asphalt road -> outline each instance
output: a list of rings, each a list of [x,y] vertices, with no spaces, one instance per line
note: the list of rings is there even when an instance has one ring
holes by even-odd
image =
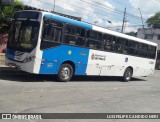
[[[77,77],[73,78],[71,82],[56,82],[55,76],[34,75],[14,70],[9,70],[5,67],[1,67],[0,70],[0,113],[160,113],[160,71],[156,71],[153,76],[145,77],[133,78],[133,80],[129,82],[122,82],[120,78],[112,77]],[[159,120],[63,120],[67,122],[78,121],[97,122],[102,121],[117,122],[140,122],[159,122]],[[25,120],[32,122],[40,122],[45,120]],[[61,122],[62,120],[47,120],[53,122]]]

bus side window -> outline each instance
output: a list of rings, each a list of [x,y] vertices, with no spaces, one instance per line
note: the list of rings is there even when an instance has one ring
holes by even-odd
[[[109,35],[105,34],[103,38],[104,38],[104,50],[106,51],[115,52],[115,47],[116,37],[114,36]]]
[[[118,38],[117,41],[117,52],[119,53],[126,54],[127,52],[127,46],[126,48],[127,44],[127,40],[123,38]]]
[[[82,47],[85,46],[85,39],[84,41],[85,33],[85,29],[71,25],[67,24],[66,26],[65,33],[64,43],[71,45],[82,46]]]
[[[76,29],[76,45],[79,46],[84,47],[85,45],[85,37],[84,39],[85,35],[85,29],[78,27]]]
[[[104,47],[102,47],[102,43],[105,43],[103,42],[102,41],[102,33],[90,30],[87,31],[87,36],[88,40],[87,41],[87,45],[86,46],[93,49],[100,50]]]
[[[100,50],[101,48],[101,42],[99,41],[97,41],[89,39],[87,41],[87,45],[86,46],[92,49]]]
[[[89,38],[95,40],[102,41],[102,33],[90,30],[88,30],[87,33],[87,38]]]
[[[150,59],[155,59],[155,56],[156,56],[156,47],[153,46],[148,46],[148,58],[150,58]],[[159,55],[157,55],[157,59],[159,60],[160,59]],[[159,53],[158,53],[159,54]]]
[[[147,58],[148,46],[146,44],[140,43],[139,46],[138,56],[145,58]]]
[[[127,50],[128,54],[136,56],[138,55],[138,51],[139,43],[131,40],[129,41],[128,42],[128,52]]]
[[[101,48],[101,42],[99,41],[94,41],[94,45],[95,49],[100,50]]]
[[[64,43],[72,45],[75,45],[75,40],[76,40],[75,36],[70,35],[66,35],[65,38]]]
[[[42,34],[41,49],[45,49],[54,47],[59,45],[61,41],[62,33],[63,24],[60,22],[50,19],[45,19],[47,20],[44,20],[43,32]]]
[[[85,42],[84,38],[78,37],[77,37],[76,41],[76,45],[84,47],[82,46],[85,46]]]
[[[66,28],[65,33],[72,35],[75,35],[76,33],[76,27],[68,24],[67,26],[66,24]]]
[[[55,40],[54,38],[55,42],[60,42],[61,40],[62,30],[57,28],[55,28],[54,30]]]
[[[88,39],[87,42],[86,46],[90,48],[94,49],[95,46],[93,40]]]
[[[77,27],[76,30],[76,36],[85,37],[85,29]]]

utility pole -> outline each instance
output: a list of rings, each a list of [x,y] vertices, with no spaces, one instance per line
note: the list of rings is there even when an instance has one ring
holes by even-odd
[[[126,16],[126,9],[125,7],[124,13],[123,20],[121,33],[123,33],[124,27]]]

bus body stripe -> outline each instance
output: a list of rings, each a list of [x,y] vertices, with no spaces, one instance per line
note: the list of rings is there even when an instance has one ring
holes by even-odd
[[[78,21],[67,18],[60,16],[52,14],[45,14],[44,17],[50,18],[60,21],[64,22],[75,25],[76,26],[84,27],[84,28],[88,29],[92,29],[92,26],[88,24]]]
[[[60,65],[66,61],[70,61],[74,63],[75,67],[75,75],[84,75],[86,74],[86,70],[88,62],[89,49],[82,48],[71,46],[66,45],[62,45],[60,46],[51,48],[43,51],[42,61],[43,61],[41,66],[39,74],[57,74],[60,66],[62,66]]]

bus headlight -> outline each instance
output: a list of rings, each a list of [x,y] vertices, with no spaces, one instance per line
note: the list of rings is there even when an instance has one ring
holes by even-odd
[[[28,58],[27,56],[23,62],[24,63],[30,62],[35,60],[35,56],[29,56]]]

